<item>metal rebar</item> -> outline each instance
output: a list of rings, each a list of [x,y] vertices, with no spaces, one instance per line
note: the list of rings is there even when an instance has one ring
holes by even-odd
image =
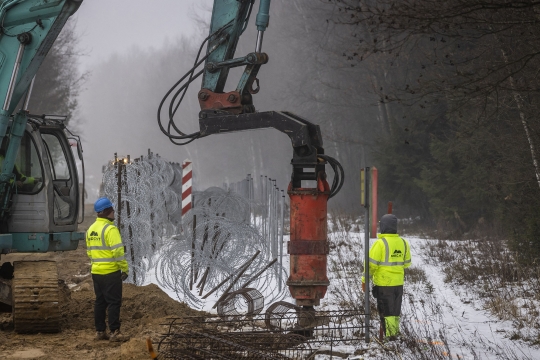
[[[205,295],[201,298],[205,299],[217,290],[231,278],[237,273],[235,272],[234,272],[227,277],[215,287],[211,290]],[[250,259],[239,267],[237,271],[239,272],[248,267],[251,263],[251,259]]]
[[[275,263],[278,259],[276,258],[271,261],[271,262],[258,272],[254,275],[247,281],[241,286],[241,288],[245,288],[246,287],[254,281],[263,273]]]
[[[248,269],[249,266],[255,259],[260,253],[260,251],[256,251],[258,252],[250,259],[248,263],[239,273],[229,286],[224,292],[222,296],[219,298],[212,308],[213,310],[217,305],[217,304],[225,298],[230,290],[236,283],[240,278],[244,272]]]

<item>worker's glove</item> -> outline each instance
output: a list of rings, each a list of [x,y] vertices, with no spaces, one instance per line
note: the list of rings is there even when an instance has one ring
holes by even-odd
[[[128,274],[124,272],[122,272],[121,275],[121,280],[124,281],[128,278]]]
[[[365,292],[366,290],[366,286],[365,282],[362,282],[361,288],[362,286],[362,291]]]

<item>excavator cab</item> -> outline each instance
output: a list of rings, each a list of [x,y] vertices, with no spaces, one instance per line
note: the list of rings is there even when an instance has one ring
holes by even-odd
[[[13,234],[13,249],[20,252],[39,252],[72,250],[76,249],[79,236],[59,243],[55,238],[55,234],[66,232],[75,232],[77,228],[83,190],[79,188],[79,176],[75,159],[68,137],[67,128],[60,122],[53,122],[29,117],[16,160],[14,170],[14,179],[17,183],[16,192],[13,196],[11,215],[7,221],[7,232]],[[77,138],[72,136],[78,149],[80,149],[80,142]],[[34,237],[39,237],[43,241],[28,241]],[[77,152],[80,161],[82,161],[82,150]]]

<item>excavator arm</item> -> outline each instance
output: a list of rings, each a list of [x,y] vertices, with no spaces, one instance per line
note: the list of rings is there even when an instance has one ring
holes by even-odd
[[[28,120],[27,101],[23,103],[21,110],[17,112],[11,121],[11,116],[26,93],[29,97],[29,89],[39,68],[67,20],[80,6],[83,0],[2,0],[0,4],[0,99],[2,106],[0,110],[0,144],[8,142],[7,149],[2,149],[3,162],[0,174],[0,222],[4,223],[9,215],[14,185],[12,180],[15,161]],[[11,122],[10,133],[6,133]],[[4,141],[5,137],[9,137],[9,141]]]
[[[288,249],[291,259],[290,275],[287,284],[298,305],[309,307],[317,305],[324,296],[329,283],[326,271],[327,256],[329,249],[327,238],[327,200],[336,194],[343,184],[344,172],[338,161],[324,154],[322,136],[319,126],[289,112],[270,111],[256,112],[252,97],[261,90],[257,77],[260,67],[269,61],[269,56],[262,52],[263,35],[269,24],[270,0],[260,0],[256,20],[257,36],[255,51],[240,57],[235,57],[236,48],[240,37],[247,29],[250,16],[255,5],[255,0],[215,0],[210,25],[210,33],[201,46],[193,67],[165,95],[158,108],[158,125],[174,144],[185,145],[201,137],[223,133],[266,128],[274,128],[290,137],[293,149],[292,164],[293,169],[288,192],[291,202],[291,235]],[[202,75],[202,87],[198,93],[198,99],[201,109],[199,116],[199,131],[190,134],[182,131],[175,121],[175,115],[191,83]],[[244,66],[243,74],[235,90],[224,92],[230,68]],[[327,184],[325,168],[326,163],[331,165],[335,174],[332,186]],[[316,187],[303,187],[302,181],[315,181]],[[201,55],[206,44],[206,54]],[[164,120],[165,115],[168,119],[166,126]]]
[[[258,87],[253,89],[254,82],[258,82],[256,77],[260,67],[268,61],[267,54],[261,53],[262,43],[262,36],[268,25],[270,0],[261,0],[258,17],[258,38],[255,51],[239,58],[234,58],[235,51],[240,37],[246,29],[254,4],[255,0],[231,1],[216,0],[214,4],[210,29],[210,36],[204,70],[202,88],[198,95],[201,109],[222,109],[234,114],[243,113],[251,113],[255,111],[252,100],[252,94],[258,93]],[[230,68],[246,66],[236,90],[223,93]]]
[[[340,188],[343,181],[339,164],[336,160],[324,155],[323,142],[319,126],[289,112],[270,111],[264,112],[256,112],[252,97],[260,91],[257,75],[262,65],[268,62],[269,56],[262,52],[263,35],[269,24],[270,0],[260,0],[256,19],[257,37],[254,52],[235,58],[236,48],[241,35],[246,31],[251,13],[255,5],[255,0],[215,0],[213,8],[209,34],[202,44],[192,69],[181,78],[165,95],[158,108],[158,123],[162,131],[177,145],[185,145],[198,138],[221,133],[267,128],[274,128],[286,134],[291,140],[293,148],[293,170],[292,183],[294,188],[300,188],[303,180],[317,180],[321,174],[325,178],[324,167],[327,161],[338,171],[332,190],[331,196],[335,195]],[[198,99],[201,109],[199,116],[199,131],[191,134],[184,133],[176,123],[175,116],[190,84],[202,74],[202,88],[198,93]],[[224,92],[230,68],[245,66],[236,90]],[[163,114],[168,114],[168,125],[164,127]],[[200,57],[205,44],[206,54]],[[201,65],[205,65],[201,70],[197,71]],[[165,105],[168,100],[168,110]]]

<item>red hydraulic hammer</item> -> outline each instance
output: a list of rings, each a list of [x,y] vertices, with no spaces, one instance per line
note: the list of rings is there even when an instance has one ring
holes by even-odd
[[[292,182],[289,186],[288,193],[290,197],[290,241],[288,245],[288,252],[290,256],[290,275],[287,282],[291,295],[295,299],[298,306],[316,306],[320,304],[320,300],[325,296],[329,282],[327,275],[327,256],[329,252],[329,245],[327,239],[327,202],[330,195],[330,187],[326,180],[319,175],[316,188],[299,188],[293,189]]]
[[[292,142],[293,150],[291,182],[288,189],[291,210],[290,219],[291,232],[288,250],[290,257],[290,275],[287,282],[291,294],[299,306],[310,307],[317,306],[326,293],[329,282],[327,275],[327,256],[329,249],[327,238],[327,202],[340,191],[344,181],[344,172],[340,163],[335,159],[325,154],[322,144],[322,137],[319,127],[292,113],[272,111],[231,115],[218,111],[203,109],[200,114],[201,136],[236,131],[272,127],[288,135]],[[325,165],[331,166],[334,174],[331,186],[326,182]],[[302,181],[317,182],[314,188],[303,187]]]

